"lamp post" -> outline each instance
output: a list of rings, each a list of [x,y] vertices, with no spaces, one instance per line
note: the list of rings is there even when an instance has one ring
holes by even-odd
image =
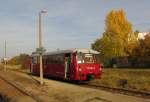
[[[48,12],[44,10],[43,10],[39,12],[39,49],[38,47],[39,51],[40,65],[40,83],[42,86],[43,82],[43,66],[42,55],[44,51],[43,47],[42,46],[42,14],[44,14]]]

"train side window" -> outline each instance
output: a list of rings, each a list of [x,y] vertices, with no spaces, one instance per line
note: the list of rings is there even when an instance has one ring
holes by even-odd
[[[56,55],[54,61],[55,59],[55,63],[59,63],[59,64],[64,62],[63,55]]]
[[[84,63],[83,54],[79,53],[77,55],[77,62],[80,63]]]
[[[43,58],[46,64],[47,63],[64,63],[64,56],[62,55],[47,55],[49,56],[45,56],[45,58]]]
[[[36,55],[35,57],[32,57],[32,62],[33,64],[37,64],[38,63],[38,59]]]
[[[43,64],[47,64],[47,57],[45,56],[43,56]]]
[[[48,57],[47,55],[46,62],[47,63],[52,63],[53,61],[52,60],[52,56],[50,54]]]
[[[32,57],[32,62],[34,65],[34,57]]]

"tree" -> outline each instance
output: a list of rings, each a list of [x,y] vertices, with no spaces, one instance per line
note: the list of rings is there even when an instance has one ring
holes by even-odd
[[[14,57],[10,59],[8,63],[14,65],[21,65],[22,68],[28,68],[30,64],[31,58],[28,54],[21,54],[18,56],[14,56]]]
[[[125,12],[121,9],[122,10],[114,10],[110,11],[106,17],[105,24],[105,32],[103,34],[102,38],[98,39],[92,44],[92,48],[96,50],[101,52],[101,54],[100,56],[102,60],[105,64],[109,64],[109,61],[114,57],[124,56],[128,55],[125,49],[127,49],[128,45],[130,45],[131,41],[132,43],[134,38],[135,41],[136,37],[132,30],[132,26],[130,22],[127,20]]]
[[[145,38],[146,39],[141,39],[139,42],[138,46],[136,46],[133,50],[131,54],[132,59],[134,60],[134,64],[137,66],[146,67],[150,66],[150,33],[146,35]]]
[[[139,31],[137,30],[132,34],[134,35],[129,38],[131,38],[128,43],[125,50],[126,54],[130,56],[132,55],[132,51],[137,47],[139,46],[139,42],[138,37]]]
[[[29,68],[31,57],[27,54],[20,54],[20,57],[19,55],[20,58],[19,57],[20,62],[20,65],[21,63],[22,68]]]
[[[106,65],[108,65],[109,64],[108,59],[109,61],[111,57],[112,58],[114,54],[114,53],[115,52],[111,51],[113,47],[109,38],[107,35],[102,35],[104,36],[100,39],[97,39],[92,45],[92,49],[96,50],[100,52],[100,58],[102,62]]]
[[[19,65],[19,56],[15,56],[9,60],[8,63],[14,65]]]

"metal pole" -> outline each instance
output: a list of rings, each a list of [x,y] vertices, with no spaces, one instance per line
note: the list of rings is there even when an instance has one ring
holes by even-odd
[[[43,13],[39,12],[39,48],[43,47],[42,46],[42,23],[41,25],[42,21],[42,14]]]
[[[5,51],[3,52],[5,52],[4,61],[4,69],[6,72],[6,63],[7,65],[6,60],[7,60],[6,57],[7,57],[6,54],[6,40],[5,43],[4,47]]]
[[[42,27],[41,22],[42,24],[41,20],[41,16],[42,18],[41,14],[43,13],[39,12],[39,48],[42,48]],[[42,62],[43,64],[42,59],[42,54],[39,55],[40,61],[40,84],[43,85],[43,65]]]
[[[47,11],[43,11],[45,10],[39,12],[39,50],[42,50],[39,54],[40,64],[40,83],[42,86],[43,82],[43,67],[42,56],[43,50],[42,43],[42,13],[47,13]]]

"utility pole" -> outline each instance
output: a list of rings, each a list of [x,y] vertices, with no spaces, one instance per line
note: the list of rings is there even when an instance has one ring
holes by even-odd
[[[39,52],[40,64],[40,84],[43,85],[43,66],[42,55],[44,51],[44,48],[42,46],[42,14],[46,13],[48,12],[43,10],[39,12],[39,48],[36,50]]]
[[[7,58],[6,53],[6,42],[5,40],[4,49],[4,56],[5,54],[4,59],[4,71],[6,71]]]

